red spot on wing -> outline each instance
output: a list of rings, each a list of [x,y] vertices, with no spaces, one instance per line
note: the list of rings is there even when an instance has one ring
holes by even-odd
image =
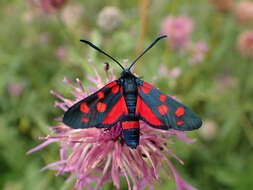
[[[103,99],[104,97],[104,93],[101,91],[97,93],[97,95],[99,99]]]
[[[162,94],[161,93],[160,97],[159,97],[161,102],[164,102],[166,99],[166,95]]]
[[[136,113],[137,115],[141,115],[146,121],[153,125],[158,126],[164,126],[164,125],[156,116],[149,107],[145,104],[143,100],[138,96],[137,98]]]
[[[148,94],[150,91],[150,89],[144,86],[141,86],[142,90],[145,94]]]
[[[97,111],[100,112],[104,112],[105,111],[107,106],[105,106],[107,105],[101,102],[98,102],[96,105]]]
[[[110,83],[105,86],[106,88],[110,88],[118,84],[116,83],[118,82],[114,81]]]
[[[166,114],[168,110],[168,106],[166,105],[159,105],[161,106],[157,106],[159,107],[157,108],[159,112],[161,115],[165,115]]]
[[[145,82],[143,82],[143,86],[153,89],[154,89],[156,88],[151,85]]]
[[[84,123],[88,122],[88,119],[83,117],[82,120],[82,122],[86,122]]]
[[[88,113],[90,110],[86,103],[82,103],[80,106],[80,111],[84,113]]]
[[[184,113],[184,108],[182,107],[178,107],[176,111],[175,110],[175,115],[178,117],[182,116]]]
[[[111,92],[115,94],[118,93],[119,89],[119,86],[117,85],[115,86],[111,89]]]
[[[184,121],[180,120],[176,122],[178,126],[179,125],[183,125],[184,123]]]
[[[139,128],[139,121],[124,121],[126,122],[122,122],[122,128],[125,129],[135,129]]]
[[[122,116],[123,114],[127,115],[128,113],[128,111],[123,95],[116,104],[111,110],[106,117],[102,122],[102,124],[111,124],[117,121],[121,115]]]

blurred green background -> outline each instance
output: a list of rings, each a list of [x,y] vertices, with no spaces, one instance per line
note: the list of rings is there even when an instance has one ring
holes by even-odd
[[[25,1],[11,0],[0,0],[0,7],[0,151],[0,189],[8,190],[57,189],[71,189],[73,183],[63,183],[69,175],[55,177],[55,172],[48,170],[40,172],[41,167],[59,159],[58,144],[52,145],[38,152],[26,156],[26,152],[40,143],[38,136],[46,136],[49,132],[46,126],[58,123],[53,119],[64,113],[58,108],[54,108],[55,97],[50,94],[51,89],[71,99],[70,88],[61,82],[66,75],[73,83],[78,76],[85,85],[90,85],[86,78],[87,74],[95,75],[86,59],[92,58],[100,73],[104,76],[103,63],[108,61],[118,76],[121,70],[115,63],[84,44],[79,43],[79,39],[86,39],[91,41],[108,52],[121,62],[125,59],[134,60],[137,54],[146,47],[159,35],[168,15],[172,15],[174,19],[183,16],[189,18],[192,23],[192,29],[186,33],[186,45],[175,48],[171,45],[173,39],[161,41],[146,55],[137,63],[135,72],[147,82],[151,82],[153,77],[157,77],[155,85],[164,92],[177,97],[185,104],[199,114],[204,121],[203,127],[199,131],[189,132],[189,136],[198,139],[195,143],[188,145],[176,139],[174,152],[186,163],[184,167],[173,160],[175,166],[182,177],[192,185],[202,190],[225,189],[233,189],[240,190],[253,188],[253,156],[252,152],[253,140],[253,115],[252,111],[253,105],[253,65],[252,61],[253,49],[253,43],[246,38],[241,36],[245,31],[249,31],[253,28],[252,17],[244,22],[241,18],[245,12],[236,7],[242,1],[224,0],[217,1],[195,0],[143,0],[139,1],[133,0],[125,1],[109,0],[105,1],[57,0],[30,0]],[[156,189],[176,189],[173,180],[168,180],[165,174],[160,174],[164,184],[156,185]],[[102,189],[112,189],[111,183],[107,183]],[[122,180],[122,189],[127,189],[126,181]],[[178,26],[174,32],[185,29]],[[110,7],[109,11],[105,11],[105,7]],[[171,36],[176,35],[171,32],[167,31]],[[202,49],[197,46],[200,42]]]

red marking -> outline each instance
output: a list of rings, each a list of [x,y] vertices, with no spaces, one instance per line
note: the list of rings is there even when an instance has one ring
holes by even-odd
[[[124,121],[126,122],[122,122],[122,128],[125,129],[135,129],[139,128],[139,121]]]
[[[87,123],[88,121],[88,119],[83,117],[82,119],[82,123],[83,122]]]
[[[142,90],[145,94],[148,94],[150,91],[150,89],[144,86],[141,86]]]
[[[145,104],[143,100],[138,96],[137,98],[136,113],[137,115],[141,115],[146,121],[153,125],[158,126],[164,126],[164,125],[156,116],[149,107]]]
[[[145,82],[143,82],[143,86],[153,89],[154,89],[156,88],[151,85]]]
[[[88,113],[90,110],[86,103],[82,103],[80,106],[80,111],[84,113]]]
[[[126,105],[124,97],[122,96],[116,104],[108,114],[104,120],[103,120],[102,124],[111,124],[117,121],[121,115],[122,116],[123,114],[127,115],[128,114],[128,110]]]
[[[106,88],[110,88],[118,84],[116,83],[118,82],[114,81],[110,83],[105,86]]]
[[[161,106],[157,106],[159,107],[157,108],[159,112],[161,115],[165,115],[166,114],[168,110],[168,106],[164,105],[159,105]]]
[[[162,94],[160,96],[160,101],[163,102],[166,100],[166,95]]]
[[[105,106],[107,105],[101,102],[98,102],[96,105],[97,111],[100,112],[104,112],[105,111],[107,106]]]
[[[119,86],[117,85],[115,86],[111,89],[111,92],[115,94],[118,93],[119,89]]]
[[[184,108],[180,107],[178,107],[175,113],[176,116],[179,117],[183,115],[184,113]]]
[[[97,93],[97,95],[99,99],[103,99],[104,97],[104,93],[100,91],[100,92]]]
[[[184,121],[180,120],[176,122],[178,126],[179,125],[183,125],[184,123]]]

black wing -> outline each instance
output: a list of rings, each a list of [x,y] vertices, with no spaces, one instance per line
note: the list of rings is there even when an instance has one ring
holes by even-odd
[[[138,83],[138,91],[139,93],[137,99],[136,114],[138,114],[140,118],[153,127],[157,128],[164,129],[172,128],[178,130],[192,130],[197,129],[201,127],[202,123],[201,119],[191,110],[185,106],[167,95],[164,94],[157,89],[151,85],[143,81],[139,80]]]
[[[122,89],[120,85],[118,85],[117,81],[113,81],[98,91],[77,103],[68,109],[63,118],[63,123],[73,128],[105,127],[109,127],[115,124],[120,121],[122,117],[128,113],[125,101],[122,95]]]

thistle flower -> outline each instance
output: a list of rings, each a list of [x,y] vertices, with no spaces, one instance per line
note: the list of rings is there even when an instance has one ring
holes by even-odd
[[[101,30],[108,33],[114,32],[112,31],[119,29],[122,24],[123,20],[121,11],[117,8],[115,7],[111,7],[107,6],[109,7],[105,7],[99,14],[97,21],[97,23]]]
[[[161,31],[161,33],[167,35],[168,37],[169,42],[169,46],[174,49],[180,49],[185,48],[189,41],[191,33],[192,33],[194,26],[194,24],[191,18],[184,16],[175,17],[170,15],[171,16],[166,17],[162,24]]]
[[[231,10],[232,10],[232,9],[234,5],[234,0],[209,0],[211,4],[215,6],[215,9],[216,7],[219,11],[223,12],[227,12]]]
[[[236,5],[235,12],[236,19],[239,24],[247,24],[251,22],[253,22],[253,2],[249,1],[242,1],[240,2]]]
[[[123,138],[120,123],[115,125],[110,128],[106,129],[91,128],[87,129],[73,129],[60,122],[60,125],[48,127],[55,134],[45,137],[41,137],[45,142],[30,150],[28,154],[39,150],[47,146],[52,143],[56,142],[60,143],[60,160],[46,166],[41,170],[50,169],[54,169],[57,171],[56,175],[71,173],[67,181],[77,176],[75,188],[81,190],[85,187],[89,190],[93,189],[90,184],[92,182],[97,182],[94,188],[96,190],[100,188],[105,181],[112,181],[116,189],[120,189],[120,178],[125,178],[128,184],[128,189],[141,190],[147,186],[151,189],[155,189],[151,181],[162,182],[159,178],[159,171],[164,170],[169,178],[174,176],[176,184],[178,190],[196,190],[182,179],[167,156],[176,159],[179,163],[184,164],[173,152],[172,146],[174,137],[187,143],[191,143],[195,140],[187,137],[185,132],[172,130],[166,131],[152,128],[143,122],[140,123],[140,129],[141,133],[139,146],[135,149],[128,148],[122,139]],[[76,100],[70,100],[53,91],[50,92],[62,101],[56,101],[55,105],[65,111],[75,103],[88,96],[88,92],[77,78],[78,87],[66,78],[63,81],[73,88],[72,93]],[[91,60],[89,61],[95,72],[96,77],[88,76],[88,79],[96,85],[96,88],[92,87],[88,87],[89,91],[93,92],[100,88],[105,84],[101,77],[98,73]],[[105,66],[106,78],[106,84],[116,78],[112,70]],[[169,166],[172,175],[168,172],[166,165]],[[170,148],[165,144],[170,143]]]
[[[253,58],[253,30],[247,30],[243,32],[239,35],[237,42],[237,48],[240,53],[243,57],[249,58]]]

